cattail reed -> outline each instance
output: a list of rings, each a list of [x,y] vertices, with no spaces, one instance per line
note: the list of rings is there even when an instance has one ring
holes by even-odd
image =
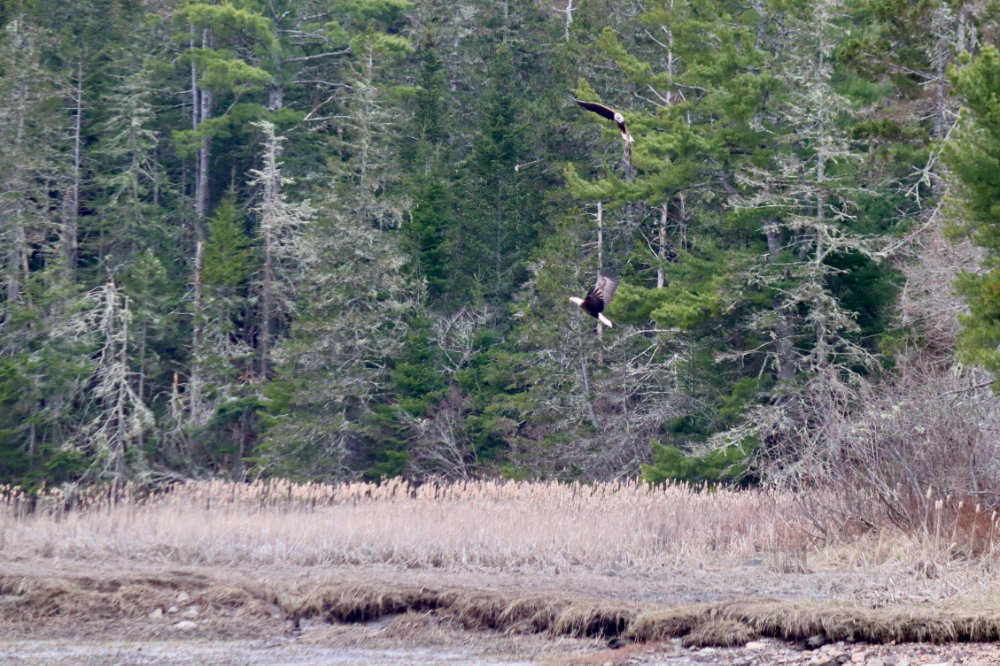
[[[187,482],[153,493],[131,484],[117,489],[46,489],[27,510],[18,489],[0,487],[0,521],[8,522],[5,551],[16,549],[28,555],[44,542],[55,557],[76,558],[119,556],[184,563],[341,564],[389,563],[415,567],[449,567],[539,570],[568,566],[594,570],[649,571],[677,564],[752,557],[759,553],[800,550],[812,541],[797,525],[792,495],[768,491],[739,491],[682,484],[653,487],[635,480],[600,484],[500,481],[413,485],[398,479],[382,483],[300,484],[273,479],[247,483],[230,483],[219,480]]]
[[[380,483],[355,482],[327,484],[270,479],[247,483],[192,481],[152,490],[140,486],[47,488],[31,496],[12,486],[0,486],[0,555],[28,557],[41,555],[72,559],[120,557],[185,564],[281,564],[289,566],[391,564],[400,566],[538,571],[573,569],[646,573],[669,567],[731,562],[791,553],[816,553],[827,547],[852,548],[851,544],[878,544],[876,556],[865,546],[857,545],[858,557],[873,563],[894,551],[919,552],[924,560],[948,561],[954,555],[992,557],[999,515],[994,510],[987,522],[983,505],[939,496],[927,488],[922,525],[871,524],[837,535],[816,533],[809,507],[829,503],[820,487],[795,493],[773,490],[737,490],[684,483],[655,487],[633,480],[589,484],[498,480],[414,485],[397,478]]]

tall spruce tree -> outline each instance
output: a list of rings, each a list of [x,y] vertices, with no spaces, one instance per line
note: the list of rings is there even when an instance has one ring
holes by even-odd
[[[201,394],[205,416],[200,428],[190,429],[190,437],[182,439],[187,455],[177,463],[189,465],[193,471],[206,468],[218,473],[230,473],[238,478],[245,472],[244,461],[254,440],[254,415],[259,387],[254,361],[251,316],[251,281],[254,259],[250,238],[246,232],[244,219],[237,206],[234,193],[225,195],[209,221],[208,233],[203,252],[202,288],[203,302],[199,314],[200,345],[193,352],[204,382]]]
[[[764,405],[735,430],[737,443],[748,433],[761,443],[761,451],[770,470],[795,471],[803,460],[811,473],[824,464],[823,443],[808,435],[825,395],[837,395],[839,400],[849,400],[851,383],[858,382],[858,373],[874,370],[878,364],[868,348],[861,345],[856,314],[843,305],[835,288],[836,277],[844,272],[837,259],[854,254],[871,257],[874,249],[853,231],[860,189],[853,166],[860,158],[848,142],[847,131],[853,111],[848,100],[834,88],[834,48],[844,33],[842,9],[835,0],[790,7],[783,15],[785,30],[779,41],[778,76],[789,92],[776,98],[765,121],[778,130],[774,161],[766,173],[750,167],[740,171],[741,192],[731,200],[736,210],[760,211],[768,251],[750,264],[744,287],[726,290],[747,313],[746,330],[759,343],[754,350],[734,350],[731,357],[738,360],[762,351],[762,368],[778,380],[765,395]],[[760,294],[769,294],[768,308],[755,306]]]
[[[960,213],[953,218],[957,229],[971,236],[973,243],[982,248],[985,254],[979,271],[962,273],[956,284],[970,311],[960,317],[962,331],[959,343],[959,353],[966,361],[980,365],[995,375],[1000,369],[1000,272],[1000,227],[996,219],[997,203],[1000,199],[1000,181],[997,168],[1000,143],[1000,105],[996,94],[1000,81],[1000,54],[995,47],[987,46],[975,57],[966,59],[961,67],[951,73],[956,93],[963,103],[962,118],[957,138],[947,148],[945,154],[952,173],[955,199]]]
[[[254,114],[254,108],[241,100],[243,95],[261,90],[273,81],[272,75],[259,66],[260,58],[276,48],[272,24],[267,18],[248,7],[226,2],[218,4],[185,2],[175,16],[185,24],[188,35],[188,47],[184,53],[184,61],[190,70],[191,129],[174,132],[181,149],[195,156],[194,211],[197,218],[205,217],[209,204],[212,140],[216,135],[228,133],[231,121]],[[217,104],[226,100],[230,103],[223,113],[217,114]]]
[[[0,404],[0,455],[9,466],[9,474],[30,484],[46,479],[48,465],[54,478],[63,478],[64,471],[80,473],[79,456],[61,448],[81,427],[79,401],[90,359],[87,344],[79,343],[65,324],[66,315],[76,307],[78,292],[70,278],[55,230],[60,228],[61,195],[68,170],[63,107],[64,78],[61,71],[48,68],[45,57],[52,35],[41,27],[34,2],[12,3],[0,37],[0,220],[0,281]]]
[[[257,344],[260,359],[258,375],[262,380],[267,377],[271,363],[271,352],[276,340],[282,335],[295,307],[295,287],[301,279],[304,264],[300,258],[302,247],[300,239],[313,214],[308,202],[290,203],[283,189],[293,182],[282,175],[282,165],[279,159],[283,137],[276,136],[274,125],[266,120],[255,123],[263,135],[261,168],[252,170],[250,185],[255,191],[256,202],[253,209],[258,221],[257,225],[263,264],[255,288],[259,302],[259,320]]]
[[[457,203],[451,192],[451,181],[458,180],[454,167],[450,165],[451,154],[445,140],[447,112],[443,66],[437,55],[433,39],[429,34],[420,50],[421,66],[418,82],[413,94],[415,105],[410,131],[405,134],[408,138],[401,148],[401,157],[410,176],[407,183],[411,192],[412,206],[409,219],[403,226],[404,247],[411,257],[411,272],[426,283],[428,294],[435,306],[445,304],[447,295],[455,290],[453,285],[455,262],[451,234],[455,233],[455,210]]]
[[[85,254],[93,257],[100,268],[100,275],[115,277],[122,273],[137,256],[150,249],[161,256],[179,239],[167,220],[168,213],[159,205],[170,188],[157,155],[160,138],[154,126],[156,112],[152,101],[152,72],[145,62],[137,71],[123,74],[111,88],[105,108],[106,117],[95,127],[100,137],[90,154],[101,170],[95,179],[101,190],[95,200],[100,212],[88,226],[89,237],[83,244]]]
[[[259,459],[267,471],[301,477],[338,478],[368,466],[376,443],[368,439],[368,429],[377,405],[383,400],[389,379],[388,364],[400,351],[408,329],[407,322],[422,299],[420,285],[403,273],[406,258],[400,248],[400,229],[407,203],[392,194],[391,184],[398,176],[394,169],[399,114],[387,100],[381,78],[383,70],[412,49],[404,39],[375,30],[374,25],[350,40],[355,72],[345,107],[351,119],[342,136],[332,139],[339,156],[330,160],[334,183],[297,248],[310,267],[299,288],[301,308],[292,326],[290,338],[275,351],[276,376],[268,385],[268,421]]]
[[[517,72],[508,46],[499,45],[491,62],[478,133],[473,142],[467,181],[464,187],[467,197],[460,213],[463,231],[455,240],[456,250],[464,259],[463,274],[474,283],[473,290],[486,295],[495,303],[507,299],[523,275],[525,256],[520,249],[533,243],[537,229],[537,190],[531,187],[532,177],[518,166],[523,162],[529,162],[528,144],[529,126],[523,112]]]

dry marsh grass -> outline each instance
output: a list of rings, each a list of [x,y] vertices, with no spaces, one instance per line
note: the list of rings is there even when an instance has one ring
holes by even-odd
[[[792,602],[785,600],[743,600],[648,611],[635,618],[623,635],[634,641],[662,640],[680,635],[690,645],[727,645],[726,641],[742,641],[729,644],[742,644],[758,635],[799,641],[815,635],[824,635],[831,641],[860,641],[876,643],[981,641],[996,641],[1000,635],[1000,610],[981,598],[922,606],[873,608],[851,603]]]
[[[722,619],[723,620],[707,620],[700,623],[683,636],[682,643],[685,647],[738,647],[744,645],[757,636],[752,629],[742,622]]]
[[[637,482],[578,484],[496,481],[414,486],[398,480],[384,483],[300,484],[274,480],[251,483],[206,481],[177,484],[153,493],[131,485],[121,489],[65,487],[27,496],[16,488],[0,486],[0,558],[73,560],[78,561],[126,559],[194,566],[359,566],[379,564],[408,568],[537,573],[590,572],[623,575],[652,573],[667,568],[722,566],[758,560],[768,572],[779,574],[808,573],[816,568],[876,567],[888,563],[909,566],[927,579],[972,566],[981,580],[993,580],[1000,548],[1000,512],[946,497],[928,501],[920,524],[906,528],[888,518],[851,523],[837,509],[838,493],[816,489],[799,491],[710,489],[682,484],[653,487]]]
[[[35,631],[38,622],[71,626],[125,621],[146,624],[152,608],[166,609],[181,591],[209,616],[228,628],[280,621],[366,622],[392,616],[407,617],[399,632],[444,624],[508,633],[652,640],[681,637],[687,645],[734,646],[761,635],[797,640],[821,633],[835,640],[946,642],[1000,640],[1000,605],[981,599],[996,582],[995,513],[945,500],[933,502],[925,525],[906,533],[893,525],[843,530],[838,541],[814,532],[816,508],[828,500],[821,490],[812,490],[807,502],[801,494],[617,483],[587,485],[488,481],[415,487],[405,483],[318,485],[271,482],[237,484],[214,481],[181,484],[161,492],[58,489],[30,498],[11,488],[0,488],[0,562],[94,562],[167,564],[167,572],[137,575],[110,573],[56,577],[0,575],[0,625]],[[329,565],[389,565],[396,570],[444,568],[461,572],[519,572],[561,579],[562,573],[628,576],[644,581],[718,566],[721,572],[743,562],[754,563],[729,580],[740,586],[756,577],[809,576],[811,567],[871,574],[869,567],[894,566],[891,576],[906,576],[910,595],[877,594],[878,602],[746,599],[674,606],[626,601],[607,588],[601,595],[547,593],[359,580],[269,577],[274,567],[320,572]],[[962,590],[977,597],[914,605],[913,600],[938,601]],[[213,579],[213,567],[253,575]]]
[[[160,493],[55,490],[31,500],[14,489],[0,489],[0,556],[84,559],[118,557],[196,565],[281,564],[297,566],[387,564],[409,567],[545,571],[563,568],[624,573],[651,571],[664,567],[757,557],[763,554],[805,550],[816,545],[807,532],[798,528],[797,505],[789,493],[692,488],[683,484],[656,488],[641,483],[569,484],[488,481],[414,487],[405,483],[318,485],[275,481],[246,484],[213,481],[184,483]]]
[[[387,564],[400,567],[530,572],[591,571],[622,575],[648,573],[668,567],[718,566],[759,559],[767,570],[781,574],[809,572],[813,566],[873,566],[895,561],[912,566],[929,578],[957,564],[975,564],[992,579],[999,548],[1000,513],[946,497],[928,501],[923,521],[907,530],[890,520],[849,524],[834,509],[839,496],[819,489],[800,491],[709,489],[682,484],[653,487],[637,482],[582,484],[494,481],[414,486],[398,480],[384,483],[300,484],[274,480],[251,483],[213,481],[187,482],[152,493],[130,485],[121,489],[64,487],[28,497],[15,487],[0,487],[0,558],[129,559],[185,565],[241,566],[271,565],[310,566]]]

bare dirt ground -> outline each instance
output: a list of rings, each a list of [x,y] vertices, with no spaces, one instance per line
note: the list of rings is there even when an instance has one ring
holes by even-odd
[[[953,582],[911,569],[793,571],[759,560],[719,569],[680,568],[639,576],[569,572],[535,573],[409,569],[388,566],[263,568],[174,566],[126,560],[95,562],[51,559],[0,560],[0,663],[19,664],[415,664],[656,664],[809,665],[854,663],[875,666],[934,664],[1000,664],[997,643],[913,643],[881,644],[818,640],[815,649],[804,649],[803,641],[752,635],[738,647],[705,647],[680,637],[635,642],[612,622],[541,631],[529,622],[501,621],[513,601],[541,605],[546,599],[560,600],[560,608],[609,609],[620,613],[657,612],[694,605],[768,599],[787,604],[852,602],[862,608],[924,611],[946,597]]]

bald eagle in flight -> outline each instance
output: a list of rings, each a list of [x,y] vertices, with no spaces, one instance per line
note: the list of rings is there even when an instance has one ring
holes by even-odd
[[[625,119],[621,113],[599,103],[582,101],[574,98],[577,105],[584,109],[595,113],[605,118],[615,122],[626,144],[634,143],[634,139],[628,131]]]
[[[580,298],[575,296],[569,297],[569,300],[577,305],[586,313],[598,319],[600,323],[609,328],[613,327],[612,322],[603,314],[603,310],[610,302],[618,285],[618,279],[612,275],[600,275],[595,284],[588,292],[585,298]]]
[[[634,143],[634,139],[628,130],[624,116],[621,113],[599,103],[582,101],[573,97],[574,101],[583,109],[590,111],[615,122],[625,142],[623,156],[623,160],[628,171],[631,172],[631,144]]]

